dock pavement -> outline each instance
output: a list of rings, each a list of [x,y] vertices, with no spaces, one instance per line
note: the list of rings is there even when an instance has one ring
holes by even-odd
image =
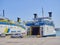
[[[60,45],[60,37],[44,37],[42,38],[0,38],[0,45]]]

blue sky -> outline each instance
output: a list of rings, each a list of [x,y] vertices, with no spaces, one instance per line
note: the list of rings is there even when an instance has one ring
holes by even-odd
[[[59,20],[60,16],[60,0],[0,0],[0,15],[2,15],[2,11],[4,8],[5,12],[5,17],[7,17],[12,20],[15,20],[16,22],[17,18],[18,17],[19,17],[23,20],[32,20],[33,18],[33,14],[36,13],[38,14],[38,17],[42,17],[42,6],[44,10],[44,16],[48,16],[48,12],[51,11],[53,12],[52,16],[54,16],[52,18],[56,27],[60,27],[60,18]]]

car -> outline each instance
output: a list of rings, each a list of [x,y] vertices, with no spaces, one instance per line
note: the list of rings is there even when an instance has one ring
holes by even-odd
[[[6,35],[2,33],[1,35],[0,33],[0,37],[5,37]]]
[[[16,33],[17,34],[13,34],[12,33],[11,38],[23,38],[22,34]]]

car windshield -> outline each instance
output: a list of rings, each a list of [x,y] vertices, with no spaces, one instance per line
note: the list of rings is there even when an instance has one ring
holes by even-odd
[[[17,35],[21,35],[19,34],[14,34]]]
[[[14,34],[17,35],[19,34]]]

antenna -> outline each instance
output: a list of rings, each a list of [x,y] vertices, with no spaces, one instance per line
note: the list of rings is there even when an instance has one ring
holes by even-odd
[[[3,18],[5,15],[4,13],[5,13],[3,9]]]
[[[42,17],[44,17],[44,11],[42,7]]]

